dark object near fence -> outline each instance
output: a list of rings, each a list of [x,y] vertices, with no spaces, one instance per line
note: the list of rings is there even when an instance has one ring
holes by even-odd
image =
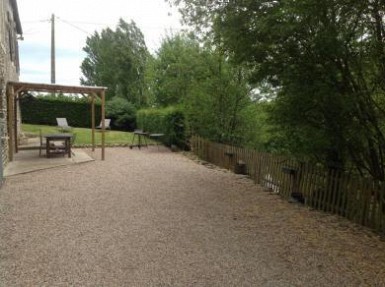
[[[240,160],[238,161],[237,161],[234,167],[234,173],[236,174],[247,175],[246,167],[246,163],[244,161]]]
[[[305,203],[305,199],[302,193],[298,192],[292,192],[291,195],[291,202],[295,202],[303,204]]]
[[[298,191],[298,184],[299,186],[298,179],[298,169],[294,167],[288,166],[283,166],[281,169],[283,173],[288,174],[290,177],[291,185],[290,183],[291,195],[290,202],[295,202],[303,204],[305,203],[305,199],[302,193]]]
[[[298,171],[296,168],[287,166],[283,166],[282,168],[282,172],[287,173],[285,174],[295,175],[299,172]]]
[[[173,144],[172,144],[170,148],[172,152],[177,152],[179,150],[177,146]]]

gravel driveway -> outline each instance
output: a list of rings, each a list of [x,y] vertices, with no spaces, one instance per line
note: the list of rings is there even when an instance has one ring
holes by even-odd
[[[273,286],[385,286],[385,243],[371,233],[342,219],[285,202],[276,195],[265,192],[249,180],[225,171],[200,164],[183,155],[153,148],[141,150],[122,148],[107,149],[107,160],[25,174],[9,178],[0,191],[0,286]]]

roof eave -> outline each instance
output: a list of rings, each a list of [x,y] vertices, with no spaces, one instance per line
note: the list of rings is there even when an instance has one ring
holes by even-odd
[[[16,30],[17,34],[21,35],[23,34],[22,27],[21,23],[18,9],[17,0],[10,0],[12,6],[13,12],[13,14],[14,20],[16,24]]]

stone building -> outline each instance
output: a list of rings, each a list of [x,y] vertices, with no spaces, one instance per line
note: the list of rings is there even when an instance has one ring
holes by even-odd
[[[20,69],[19,62],[19,57],[18,40],[22,39],[22,29],[16,0],[0,0],[0,98],[0,147],[2,158],[0,162],[1,173],[0,177],[2,177],[2,168],[8,161],[8,150],[7,109],[7,102],[6,89],[8,81],[18,81]]]

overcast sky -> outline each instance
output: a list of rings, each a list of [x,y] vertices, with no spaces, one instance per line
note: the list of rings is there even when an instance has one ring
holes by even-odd
[[[122,18],[127,22],[134,20],[145,36],[147,46],[152,53],[159,47],[163,37],[172,32],[177,32],[181,29],[180,16],[176,9],[170,6],[163,0],[17,0],[24,34],[24,41],[19,41],[20,47],[21,70],[20,81],[43,83],[50,83],[50,37],[51,33],[50,18],[53,13],[56,17],[56,83],[61,84],[79,85],[81,74],[79,67],[85,55],[82,49],[85,45],[86,38],[96,30],[100,31],[107,26],[115,29],[118,19]]]

